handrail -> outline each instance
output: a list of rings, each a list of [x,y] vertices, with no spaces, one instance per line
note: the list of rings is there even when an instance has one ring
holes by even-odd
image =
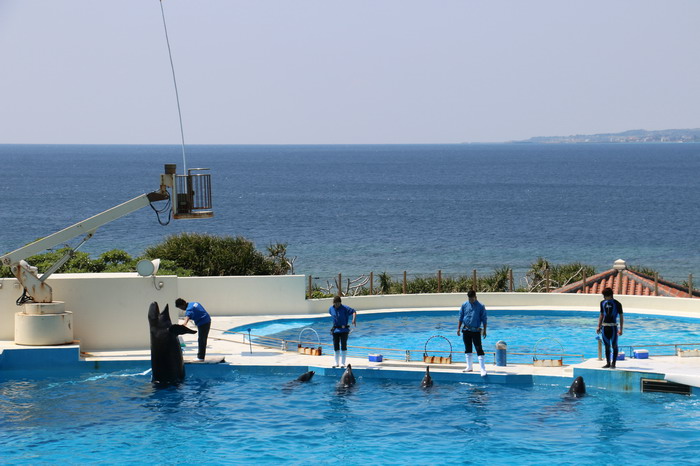
[[[275,337],[260,335],[252,335],[242,332],[231,332],[227,330],[214,329],[230,335],[234,335],[239,334],[243,336],[245,343],[245,337],[251,336],[250,344],[265,347],[277,347],[287,351],[287,343],[307,344],[314,344],[322,346],[333,346],[328,343],[292,340],[288,340]],[[404,349],[388,348],[382,348],[348,345],[348,350],[369,350],[372,352],[380,351],[397,353],[410,361],[410,353],[416,353],[422,355],[424,351],[419,349],[408,350]],[[576,358],[585,359],[584,354],[552,353],[529,353],[511,352],[510,355],[525,356],[531,356],[535,355],[546,356],[559,356],[563,358]],[[461,354],[463,353],[460,351],[433,350],[434,353]],[[224,339],[219,337],[210,337],[218,340],[238,343],[237,341]],[[489,354],[495,356],[495,351],[485,351]],[[386,355],[384,359],[394,359],[390,355]],[[259,341],[253,341],[253,337]],[[269,344],[264,343],[269,341]]]

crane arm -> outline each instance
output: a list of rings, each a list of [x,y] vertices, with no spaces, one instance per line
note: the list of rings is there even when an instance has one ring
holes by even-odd
[[[40,280],[36,272],[36,268],[30,266],[24,259],[42,252],[83,234],[92,236],[97,228],[142,208],[155,201],[167,200],[169,196],[166,188],[162,185],[160,191],[144,194],[66,228],[60,231],[36,241],[0,257],[0,263],[11,268],[13,273],[24,287],[27,293],[37,302],[51,302],[52,298],[51,288],[43,282],[47,277],[46,273]]]

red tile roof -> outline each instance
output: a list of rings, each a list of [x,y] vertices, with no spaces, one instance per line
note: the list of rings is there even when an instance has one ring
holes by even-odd
[[[655,280],[655,278],[629,269],[618,270],[611,269],[587,278],[552,291],[558,293],[602,294],[603,289],[608,287],[612,289],[614,294],[623,295],[681,297],[686,298],[691,297],[688,292],[688,288],[662,279]],[[700,292],[693,290],[693,297],[700,297]]]

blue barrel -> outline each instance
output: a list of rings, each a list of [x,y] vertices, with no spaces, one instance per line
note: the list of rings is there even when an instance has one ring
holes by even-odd
[[[496,343],[496,350],[495,354],[496,358],[496,366],[507,366],[507,342],[500,340]]]

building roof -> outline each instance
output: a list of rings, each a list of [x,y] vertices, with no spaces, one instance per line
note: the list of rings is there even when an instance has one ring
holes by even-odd
[[[622,295],[680,297],[685,298],[691,297],[688,291],[688,287],[684,286],[628,269],[624,261],[618,259],[612,269],[605,271],[555,290],[552,292],[561,293],[601,294],[604,288],[611,288],[614,294]],[[700,297],[700,292],[693,290],[693,297]]]

